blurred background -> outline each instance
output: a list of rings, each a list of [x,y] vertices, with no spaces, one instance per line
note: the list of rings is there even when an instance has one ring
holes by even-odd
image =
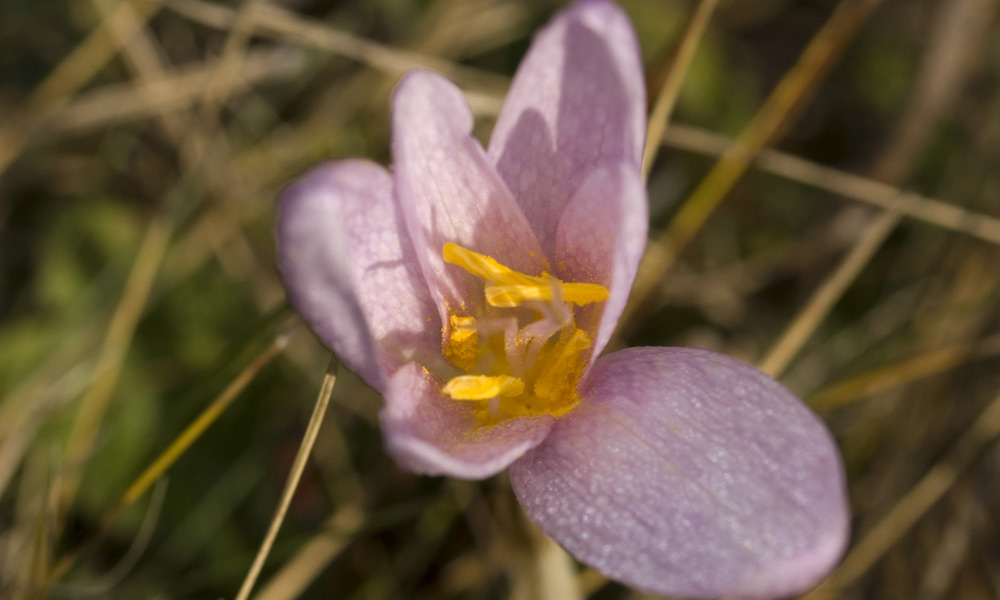
[[[303,436],[330,357],[288,306],[274,266],[273,211],[282,186],[317,162],[350,155],[389,163],[388,95],[400,74],[419,64],[443,71],[467,91],[483,141],[531,36],[563,3],[525,0],[73,0],[4,0],[0,5],[0,539],[0,598],[227,598],[235,596],[262,542]],[[649,178],[653,238],[661,260],[645,269],[617,343],[706,347],[756,364],[779,378],[823,416],[844,451],[854,515],[853,545],[843,565],[812,598],[1000,598],[1000,43],[997,0],[731,0],[718,3],[698,44]],[[537,598],[551,550],[525,522],[503,476],[478,483],[419,477],[400,471],[383,450],[377,420],[380,398],[353,375],[341,370],[313,454],[255,589],[257,598]],[[651,105],[672,70],[691,17],[706,1],[628,0],[646,62]],[[585,598],[646,598],[576,564],[569,573]],[[738,135],[746,148],[772,147],[745,169],[731,150]]]

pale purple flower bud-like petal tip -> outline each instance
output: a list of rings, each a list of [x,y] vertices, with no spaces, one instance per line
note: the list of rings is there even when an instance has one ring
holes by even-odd
[[[639,165],[645,126],[645,93],[638,45],[626,14],[609,0],[583,0],[559,14],[536,37],[515,78],[487,149],[470,134],[474,119],[459,89],[438,74],[419,70],[406,75],[393,96],[393,171],[359,160],[338,161],[312,172],[284,194],[278,226],[279,264],[291,299],[321,339],[386,399],[381,415],[387,448],[404,469],[476,480],[509,468],[514,491],[531,519],[581,561],[623,583],[651,592],[692,597],[774,597],[802,592],[822,579],[844,552],[849,520],[843,471],[836,444],[819,419],[781,385],[749,366],[713,352],[672,348],[636,348],[599,358],[623,309],[645,245],[648,205]]]

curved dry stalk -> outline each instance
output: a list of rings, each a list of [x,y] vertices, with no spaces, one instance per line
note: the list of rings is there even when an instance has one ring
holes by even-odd
[[[337,356],[332,356],[312,414],[290,472],[270,526],[246,577],[243,582],[235,600],[247,600],[283,522],[323,420],[336,380],[339,363]]]

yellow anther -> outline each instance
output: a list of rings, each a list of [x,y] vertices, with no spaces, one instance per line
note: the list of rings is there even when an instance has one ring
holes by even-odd
[[[523,393],[524,384],[521,379],[510,376],[465,375],[452,378],[441,389],[442,393],[456,400],[486,400],[503,396],[517,396]]]
[[[573,403],[565,407],[566,411],[578,401],[575,392],[576,385],[583,373],[585,362],[581,360],[581,353],[591,346],[591,339],[585,332],[579,329],[574,329],[571,335],[564,334],[550,354],[545,358],[547,365],[543,372],[539,374],[534,386],[535,394],[540,397],[552,399],[561,398],[572,398]]]
[[[476,320],[475,317],[461,317],[454,314],[450,316],[450,323],[452,331],[452,339],[459,340],[465,339],[473,335],[477,332]]]
[[[443,257],[446,262],[456,265],[477,276],[497,284],[512,285],[530,285],[541,283],[542,279],[517,272],[501,264],[491,257],[472,251],[453,243],[446,243],[443,248]]]
[[[610,291],[605,287],[598,284],[590,283],[562,283],[562,294],[564,301],[579,305],[583,305],[607,300]]]
[[[486,286],[485,294],[489,304],[496,307],[513,307],[520,306],[527,301],[552,301],[554,297],[553,286],[559,286],[562,301],[580,305],[605,301],[609,294],[608,290],[601,285],[589,283],[563,283],[553,279],[549,283],[526,286],[527,285],[510,285]]]
[[[444,349],[444,355],[448,361],[457,367],[466,370],[472,369],[476,364],[478,357],[478,333],[476,327],[476,321],[474,317],[462,317],[452,314],[450,318],[450,333]]]

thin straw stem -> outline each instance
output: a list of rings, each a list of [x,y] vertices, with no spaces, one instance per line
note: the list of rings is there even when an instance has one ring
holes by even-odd
[[[312,414],[290,472],[280,501],[265,537],[235,600],[247,600],[250,594],[276,538],[295,492],[323,420],[336,380],[339,363],[336,356],[332,356]]]

